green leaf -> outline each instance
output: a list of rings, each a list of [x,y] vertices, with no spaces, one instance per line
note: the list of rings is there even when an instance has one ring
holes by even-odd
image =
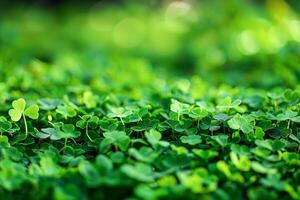
[[[61,135],[61,131],[54,128],[45,128],[41,129],[41,131],[38,131],[34,136],[38,138],[43,139],[50,138],[52,140],[58,140],[62,138]]]
[[[231,151],[233,152],[230,152],[230,156],[231,160],[233,163],[239,170],[244,171],[249,171],[251,167],[251,163],[249,159],[245,156],[240,156],[240,159],[238,156],[235,152]]]
[[[12,125],[5,117],[1,116],[0,117],[0,131],[2,132],[6,132],[12,128]]]
[[[194,149],[191,151],[196,155],[203,159],[208,161],[214,158],[220,154],[216,151],[210,150]]]
[[[226,162],[222,160],[221,160],[217,162],[216,165],[217,169],[221,171],[223,173],[224,173],[225,176],[230,177],[231,177],[231,172],[230,168]]]
[[[126,164],[121,167],[121,171],[129,177],[139,181],[146,182],[150,182],[154,180],[154,174],[150,166],[146,164],[142,163],[136,163],[133,165]]]
[[[179,101],[175,99],[171,99],[170,111],[171,110],[173,112],[183,114],[187,114],[189,111],[189,107],[191,107],[187,104],[180,102]]]
[[[265,133],[262,128],[258,127],[256,127],[255,130],[254,135],[256,139],[258,139],[262,140],[265,134]]]
[[[152,149],[147,147],[143,147],[138,150],[134,148],[130,148],[128,152],[129,152],[130,156],[131,155],[136,159],[143,162],[150,163],[151,163],[159,156],[160,152],[156,152]]]
[[[75,117],[77,114],[76,110],[70,106],[69,106],[65,104],[63,105],[59,105],[56,110],[56,112],[62,115],[65,119]]]
[[[100,184],[100,182],[101,178],[100,173],[95,166],[88,162],[81,162],[78,168],[80,173],[83,177],[87,185],[95,187],[96,186]]]
[[[26,108],[25,112],[24,112],[26,116],[30,117],[32,119],[38,119],[39,115],[39,109],[38,105],[34,104],[35,105],[32,105],[27,108]]]
[[[251,161],[251,166],[254,171],[259,173],[263,173],[264,174],[268,172],[268,168],[265,167],[261,164],[259,162],[253,161],[252,163]]]
[[[153,145],[157,144],[160,140],[162,136],[161,137],[161,133],[153,129],[151,129],[151,130],[145,133],[145,135],[149,143]]]
[[[237,107],[241,104],[241,100],[239,99],[238,99],[233,102],[232,101],[231,97],[229,96],[225,97],[227,98],[222,99],[216,107],[218,107],[216,108],[222,111],[227,111],[232,108],[236,108],[237,110]]]
[[[221,100],[217,106],[217,108],[222,110],[225,109],[225,110],[229,108],[230,108],[231,102],[232,101],[230,96],[227,96],[227,97]]]
[[[157,145],[165,147],[169,146],[169,143],[165,141],[161,141],[162,135],[161,137],[161,133],[153,129],[150,129],[152,130],[146,132],[145,135],[146,138],[149,143],[154,147],[158,146]]]
[[[228,135],[217,135],[210,137],[215,141],[221,146],[224,147],[228,145],[228,137],[229,139]]]
[[[186,136],[181,136],[180,138],[181,142],[186,144],[193,145],[200,144],[202,141],[201,136],[197,135],[190,135]]]
[[[252,131],[253,129],[253,125],[244,117],[238,114],[236,115],[227,122],[229,127],[235,130],[241,130],[245,133],[248,133]]]
[[[23,113],[26,106],[26,101],[22,98],[19,99],[14,101],[13,100],[12,105],[13,109],[11,109],[9,110],[9,114],[11,118],[11,120],[16,122],[19,121],[22,116]]]
[[[22,164],[16,163],[6,159],[0,161],[0,188],[10,191],[13,191],[17,189],[21,189],[21,184],[25,182],[28,178],[26,175],[26,168]]]
[[[60,137],[63,138],[76,138],[80,136],[82,134],[78,131],[75,131],[75,126],[72,124],[65,124],[62,126],[62,130],[63,131],[59,132]]]
[[[108,106],[110,112],[106,115],[109,117],[114,118],[118,117],[116,118],[124,118],[132,114],[132,110],[128,110],[123,107],[118,107]]]
[[[195,107],[191,109],[188,115],[192,118],[194,119],[198,119],[198,120],[203,118],[207,116],[208,115],[208,111],[207,111],[204,109],[200,107]]]
[[[104,143],[111,144],[113,144],[119,147],[122,151],[126,151],[129,145],[130,141],[130,137],[126,135],[126,132],[122,131],[109,131],[111,132],[107,132],[103,133],[103,134],[105,138]]]

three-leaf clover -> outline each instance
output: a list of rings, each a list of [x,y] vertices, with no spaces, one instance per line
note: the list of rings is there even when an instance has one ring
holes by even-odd
[[[65,140],[63,149],[65,149],[67,145],[68,139],[71,138],[78,138],[81,134],[80,132],[75,130],[75,126],[72,124],[66,124],[62,125],[62,131],[57,132],[60,134],[58,135],[60,138],[64,138]]]
[[[236,99],[236,100],[232,102],[232,100],[230,96],[227,96],[227,97],[221,100],[217,106],[217,110],[218,109],[222,111],[227,111],[232,108],[236,108],[241,104],[241,100],[240,99]]]
[[[190,135],[186,136],[181,136],[180,138],[181,142],[186,144],[193,145],[200,144],[202,141],[201,136],[197,135]]]
[[[188,114],[189,112],[190,106],[188,104],[180,102],[180,101],[173,99],[171,99],[171,103],[170,108],[171,111],[177,113],[177,120],[180,121],[180,116],[183,114]]]
[[[155,174],[152,170],[151,166],[150,165],[138,162],[137,161],[134,165],[126,164],[125,164],[121,167],[121,171],[129,177],[136,180],[144,182],[150,182],[154,180]]]
[[[83,115],[85,116],[81,117],[81,121],[80,119],[76,124],[76,126],[82,129],[85,129],[86,135],[88,139],[92,142],[93,142],[93,139],[90,137],[89,132],[89,128],[96,129],[94,128],[98,127],[99,118],[97,116],[87,115]]]
[[[81,135],[79,131],[75,131],[75,126],[72,124],[64,124],[62,127],[62,131],[60,133],[61,138],[66,138],[64,139],[72,138],[76,138],[80,136]]]
[[[101,142],[99,147],[101,151],[105,151],[109,149],[112,144],[117,148],[118,146],[122,151],[126,151],[130,143],[130,137],[126,135],[126,132],[122,131],[111,131],[103,133],[105,139]]]
[[[233,117],[227,122],[229,127],[234,130],[241,130],[245,133],[247,134],[248,133],[252,131],[253,130],[253,126],[246,117],[242,116],[238,114]]]
[[[161,133],[153,129],[151,129],[151,130],[145,133],[145,136],[149,143],[154,147],[158,146],[157,145],[165,147],[169,146],[169,143],[165,141],[161,141],[162,135],[161,137]]]
[[[107,115],[108,117],[115,118],[119,118],[123,126],[125,126],[125,124],[123,120],[123,118],[128,116],[132,114],[132,111],[124,108],[125,107],[118,107],[108,106],[109,110],[109,113]]]
[[[9,110],[9,114],[11,118],[12,121],[17,122],[23,117],[23,119],[25,127],[25,131],[26,137],[28,134],[28,128],[26,118],[26,116],[32,119],[38,119],[39,115],[39,108],[37,104],[34,104],[26,108],[26,101],[22,98],[19,99],[12,102],[12,106],[13,108]]]

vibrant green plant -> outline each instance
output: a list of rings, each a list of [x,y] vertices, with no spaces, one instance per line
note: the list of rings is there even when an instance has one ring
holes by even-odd
[[[38,119],[39,115],[39,109],[38,105],[35,104],[30,106],[26,108],[26,101],[22,98],[19,99],[12,102],[12,106],[13,108],[9,110],[9,114],[11,118],[12,121],[17,122],[22,118],[23,118],[25,129],[25,134],[27,138],[28,132],[28,127],[27,123],[26,116],[32,119]]]
[[[267,8],[263,7],[264,1],[251,5],[245,1],[165,1],[161,9],[155,6],[157,12],[153,12],[152,3],[137,1],[122,2],[122,7],[106,5],[93,7],[87,14],[78,9],[63,6],[57,13],[25,6],[18,9],[0,9],[0,199],[53,199],[58,200],[139,199],[148,200],[171,199],[219,199],[281,200],[300,199],[300,120],[299,15],[288,6],[289,1],[267,1]]]

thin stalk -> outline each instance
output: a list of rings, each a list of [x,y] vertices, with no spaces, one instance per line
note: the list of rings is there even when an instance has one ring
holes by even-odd
[[[279,110],[278,109],[278,105],[276,101],[274,99],[274,103],[273,101],[275,111]]]
[[[65,138],[64,145],[64,149],[66,147],[68,138]]]
[[[26,118],[24,113],[22,114],[25,128],[26,139],[27,138],[28,132],[28,128]]]
[[[125,125],[123,120],[122,117],[119,117],[121,122],[125,129]]]
[[[91,142],[93,142],[93,141],[89,135],[88,132],[88,123],[87,121],[86,128],[86,135]]]
[[[68,138],[65,138],[64,145],[62,148],[62,149],[59,150],[59,152],[64,151],[65,147],[66,149],[67,143]]]

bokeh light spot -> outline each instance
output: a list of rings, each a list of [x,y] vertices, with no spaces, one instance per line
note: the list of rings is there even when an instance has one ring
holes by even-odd
[[[258,53],[258,52],[260,49],[260,48],[254,36],[251,31],[244,31],[240,34],[239,39],[239,48],[242,53],[246,55],[252,55]]]

